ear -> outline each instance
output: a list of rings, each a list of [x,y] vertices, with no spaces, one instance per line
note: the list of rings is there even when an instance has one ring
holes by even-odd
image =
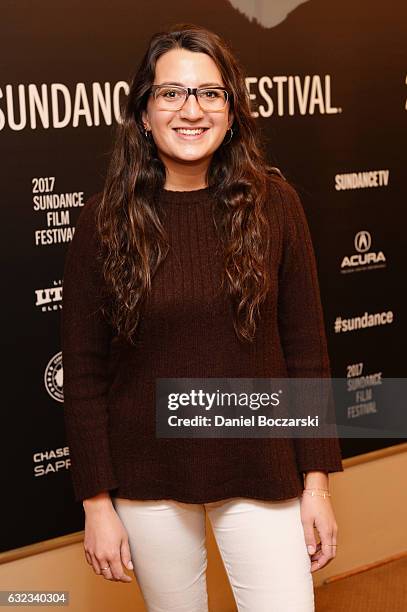
[[[146,111],[147,110],[143,110],[141,115],[142,119],[142,122],[145,129],[149,129],[150,125],[149,127],[148,115]]]

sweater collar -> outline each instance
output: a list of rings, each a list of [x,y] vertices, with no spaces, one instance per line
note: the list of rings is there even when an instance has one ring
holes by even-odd
[[[206,202],[210,200],[214,190],[214,186],[209,186],[207,187],[195,190],[180,191],[178,190],[169,190],[162,188],[160,194],[163,201],[170,204],[183,204],[181,205]]]

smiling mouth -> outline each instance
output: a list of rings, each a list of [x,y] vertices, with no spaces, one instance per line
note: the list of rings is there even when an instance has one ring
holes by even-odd
[[[181,134],[194,136],[192,135],[199,135],[203,133],[209,129],[210,128],[201,127],[203,128],[173,128],[176,132]]]

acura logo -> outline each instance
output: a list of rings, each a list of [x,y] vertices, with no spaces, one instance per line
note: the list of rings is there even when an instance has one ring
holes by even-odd
[[[365,252],[369,250],[371,245],[371,236],[369,232],[365,230],[361,230],[363,231],[360,231],[355,235],[354,244],[356,251],[361,252]]]

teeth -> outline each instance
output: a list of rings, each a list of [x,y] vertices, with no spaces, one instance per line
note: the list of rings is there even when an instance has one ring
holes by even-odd
[[[205,130],[203,129],[196,129],[192,130],[188,129],[179,128],[175,130],[177,131],[177,132],[188,135],[194,135],[202,133]]]

